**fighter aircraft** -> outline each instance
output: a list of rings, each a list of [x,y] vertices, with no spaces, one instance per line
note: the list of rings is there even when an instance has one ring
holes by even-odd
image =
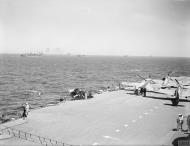
[[[143,79],[143,81],[135,83],[133,82],[122,82],[121,84],[125,89],[134,91],[134,94],[139,95],[146,96],[146,91],[160,94],[164,94],[168,96],[168,99],[170,99],[172,103],[172,105],[177,106],[181,99],[182,100],[188,100],[189,97],[190,99],[190,80],[188,84],[185,84],[181,82],[183,81],[178,81],[178,78],[176,77],[170,77],[171,73],[167,73],[169,74],[164,78],[162,80],[156,79],[151,79],[150,77],[147,79],[146,79],[140,75],[136,74],[139,77]]]
[[[180,98],[181,99],[189,100],[187,99],[190,98],[190,85],[185,85],[180,82],[175,78],[173,77],[174,78],[170,78],[170,81],[166,81],[169,83],[165,84],[165,80],[168,80],[166,79],[165,78],[164,82],[160,85],[161,86],[154,91],[156,92],[168,95],[172,103],[172,105],[176,106],[180,102]]]

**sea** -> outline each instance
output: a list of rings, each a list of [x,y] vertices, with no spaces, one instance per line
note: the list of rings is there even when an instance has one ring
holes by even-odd
[[[118,86],[120,82],[125,82],[138,81],[142,80],[137,74],[147,78],[150,73],[153,79],[161,79],[170,72],[172,72],[172,76],[185,76],[190,77],[190,58],[168,57],[152,57],[116,56],[100,56],[54,55],[32,56],[22,56],[14,54],[1,54],[0,57],[0,117],[2,116],[8,119],[13,119],[20,117],[22,113],[22,104],[26,102],[30,103],[31,109],[35,109],[47,106],[51,104],[58,104],[61,98],[70,99],[69,90],[77,88],[95,93],[100,90],[105,90],[108,86],[112,87]]]

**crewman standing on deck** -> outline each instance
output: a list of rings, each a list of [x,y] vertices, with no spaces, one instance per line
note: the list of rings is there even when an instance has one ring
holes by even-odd
[[[184,118],[182,114],[179,114],[177,120],[177,130],[181,130],[182,131],[183,130],[183,126]]]
[[[27,117],[29,112],[30,107],[28,103],[26,103],[26,108],[25,106],[26,109],[26,111]]]
[[[26,103],[22,105],[23,109],[23,111],[22,118],[25,119],[28,115],[29,109],[30,107],[28,103]]]

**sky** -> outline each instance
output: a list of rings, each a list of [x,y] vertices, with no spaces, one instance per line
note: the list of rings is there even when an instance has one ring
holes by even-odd
[[[23,53],[43,51],[44,53],[53,54],[65,54],[69,53],[73,54],[96,55],[114,55],[153,56],[190,57],[190,0],[0,0],[0,53]]]

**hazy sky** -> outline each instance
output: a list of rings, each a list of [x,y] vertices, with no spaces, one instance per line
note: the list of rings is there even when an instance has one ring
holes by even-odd
[[[158,56],[185,56],[190,57],[190,0],[0,0],[0,53],[20,53],[41,50],[45,51],[49,48],[50,53],[67,53],[80,54],[103,55],[138,55],[145,56],[149,55]]]

